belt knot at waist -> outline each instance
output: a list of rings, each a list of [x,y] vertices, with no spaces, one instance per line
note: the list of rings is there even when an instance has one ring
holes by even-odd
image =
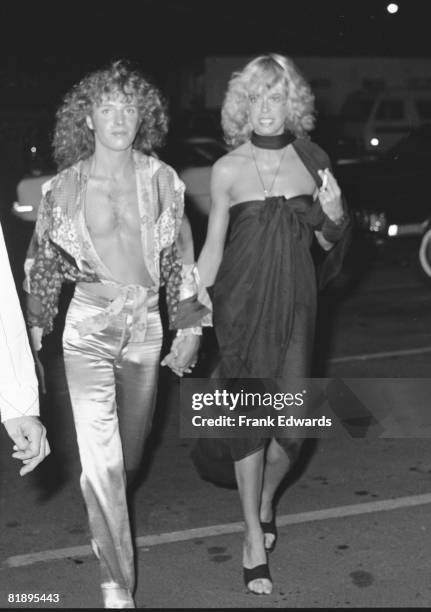
[[[121,285],[118,294],[112,299],[97,295],[90,291],[86,291],[83,287],[78,285],[77,288],[78,292],[84,293],[86,297],[98,299],[102,298],[104,303],[107,304],[102,311],[77,323],[77,329],[80,335],[83,336],[103,330],[107,327],[114,317],[118,316],[122,311],[126,309],[131,311],[133,328],[145,335],[146,330],[149,310],[156,310],[158,306],[158,293],[154,293],[151,289],[138,285]]]

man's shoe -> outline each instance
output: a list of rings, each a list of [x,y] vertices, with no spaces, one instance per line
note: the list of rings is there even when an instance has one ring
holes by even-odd
[[[136,608],[136,606],[132,596],[129,590],[120,586],[113,582],[108,583],[102,583],[101,587],[104,604],[104,608]]]

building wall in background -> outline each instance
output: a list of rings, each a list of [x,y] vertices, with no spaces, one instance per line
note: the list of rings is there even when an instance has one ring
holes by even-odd
[[[422,83],[427,86],[431,86],[431,58],[359,57],[293,57],[293,59],[311,85],[316,96],[317,107],[321,115],[334,115],[338,113],[345,98],[352,91],[365,87],[393,87],[416,86]],[[195,64],[192,69],[187,67],[183,71],[181,99],[181,108],[201,107],[209,109],[220,109],[229,78],[233,72],[242,68],[252,57],[248,56],[209,56],[199,65]]]

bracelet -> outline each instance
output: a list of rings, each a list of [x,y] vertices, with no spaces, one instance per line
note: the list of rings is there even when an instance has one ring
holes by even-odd
[[[346,228],[350,219],[347,216],[343,214],[343,216],[336,222],[330,219],[327,215],[322,226],[321,230],[324,237],[327,240],[334,243],[338,241]]]
[[[343,214],[336,220],[331,219],[327,214],[324,223],[327,223],[335,225],[337,227],[338,227],[344,224],[347,220],[345,213],[343,211]]]
[[[181,336],[190,335],[194,335],[201,336],[202,334],[202,327],[198,326],[195,327],[185,328],[184,328],[177,330],[177,334],[176,335],[177,337]]]

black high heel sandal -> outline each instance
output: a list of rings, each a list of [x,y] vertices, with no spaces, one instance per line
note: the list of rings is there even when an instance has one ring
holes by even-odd
[[[267,579],[272,582],[271,575],[270,577],[269,567],[267,563],[250,568],[243,567],[243,572],[244,582],[247,589],[252,593],[256,595],[264,595],[267,593],[258,593],[252,590],[248,587],[249,583],[257,579]]]
[[[265,546],[265,550],[269,553],[273,551],[275,547],[277,539],[277,530],[275,522],[275,512],[274,512],[271,520],[267,522],[261,521],[260,522],[261,527],[264,534],[270,534],[274,536],[274,539],[270,547]]]

